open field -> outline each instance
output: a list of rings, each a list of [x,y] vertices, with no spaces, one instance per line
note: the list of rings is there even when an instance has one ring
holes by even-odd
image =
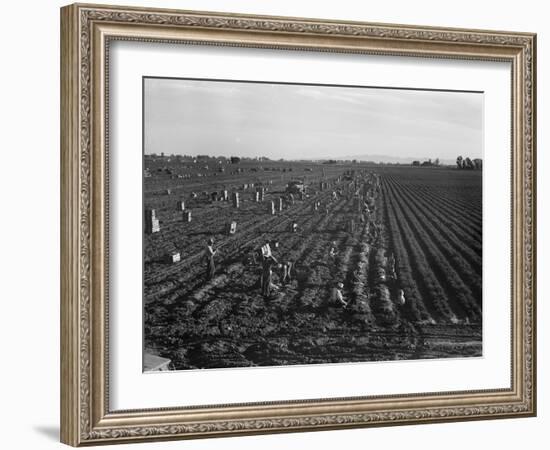
[[[209,368],[474,356],[481,356],[482,281],[482,205],[481,172],[455,169],[273,161],[247,161],[233,164],[146,157],[145,164],[151,176],[144,178],[144,209],[154,209],[160,221],[160,232],[144,235],[144,334],[146,351],[171,359],[173,369]],[[260,293],[261,264],[255,256],[263,244],[276,241],[280,244],[273,254],[280,261],[292,260],[295,265],[292,281],[283,286],[279,269],[274,270],[274,282],[278,289],[269,297]],[[204,255],[208,238],[215,238],[217,275],[205,282],[206,263]],[[304,180],[307,195],[290,199],[285,189],[289,180]],[[335,283],[342,282],[347,309],[331,300]],[[176,202],[185,200],[185,209],[191,212],[191,222],[185,222]],[[228,201],[212,200],[211,192],[228,190]],[[359,205],[370,201],[370,215],[360,215]],[[226,224],[234,220],[237,224],[235,235],[226,233]],[[256,191],[260,186],[266,189],[263,201],[256,201]],[[180,262],[167,262],[166,255],[180,253]],[[232,192],[239,193],[239,208],[232,206]],[[275,214],[271,214],[271,200],[276,204]],[[283,196],[282,211],[277,208]]]

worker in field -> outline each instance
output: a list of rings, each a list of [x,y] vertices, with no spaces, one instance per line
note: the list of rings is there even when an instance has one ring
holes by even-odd
[[[215,262],[214,257],[218,251],[214,249],[214,239],[210,238],[207,242],[206,255],[207,262],[206,271],[206,281],[210,280],[214,277],[215,273]]]
[[[388,260],[387,266],[388,268],[388,272],[391,278],[395,280],[397,278],[396,273],[396,261],[393,252],[391,252],[389,257]]]
[[[257,258],[254,258],[254,264],[259,263],[260,267],[259,272],[259,281],[258,285],[262,291],[263,289],[264,267],[264,260],[267,256],[271,254],[271,250],[268,242],[259,248],[257,252]]]
[[[363,203],[363,207],[364,213],[367,217],[368,218],[370,218],[371,211],[370,210],[369,205],[365,200]]]
[[[263,245],[262,247],[253,249],[252,252],[252,263],[254,267],[254,268],[258,268],[258,282],[256,286],[257,287],[261,289],[263,281]]]
[[[262,264],[261,281],[260,279],[261,287],[261,292],[264,297],[270,297],[273,287],[273,266],[278,264],[277,259],[273,256],[270,245],[266,244],[262,249]]]
[[[291,283],[292,282],[293,262],[288,260],[283,263],[282,268],[282,285],[284,286]]]
[[[272,240],[271,242],[270,240],[268,244],[267,244],[270,248],[270,250],[272,254],[277,251],[278,251],[280,244],[277,240]]]
[[[329,256],[332,260],[333,259],[336,257],[337,251],[337,245],[336,241],[333,241],[331,245],[331,247],[329,251]]]
[[[277,261],[273,256],[273,251],[279,247],[279,242],[274,240],[275,241],[268,242],[263,245],[257,250],[254,253],[253,261],[255,265],[256,264],[260,263],[261,265],[259,273],[259,280],[258,284],[263,292],[265,286],[264,281],[264,276],[267,271],[265,266],[267,261],[272,260]]]
[[[261,260],[262,255],[261,248],[252,248],[250,251],[250,261],[251,259],[253,265],[258,265]]]
[[[376,238],[379,238],[381,234],[382,230],[382,222],[378,220],[375,224],[376,234]]]
[[[406,302],[406,300],[404,292],[402,289],[399,289],[398,292],[398,299],[397,301],[400,306],[404,306]]]
[[[333,289],[331,299],[333,303],[337,303],[345,308],[349,305],[348,304],[344,299],[343,292],[343,287],[344,287],[343,283],[340,282],[339,281]]]
[[[354,283],[361,283],[362,281],[362,274],[361,269],[362,267],[360,265],[360,267],[353,271],[352,277]]]

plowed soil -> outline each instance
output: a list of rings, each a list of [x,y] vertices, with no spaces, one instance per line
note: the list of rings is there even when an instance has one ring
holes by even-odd
[[[144,334],[146,351],[171,359],[171,369],[187,369],[329,363],[480,356],[482,352],[482,273],[481,172],[441,168],[395,167],[276,162],[249,162],[216,166],[156,158],[145,158],[152,176],[144,178],[144,208],[154,208],[160,221],[160,233],[144,234]],[[278,241],[272,252],[279,262],[290,260],[296,265],[291,283],[282,285],[282,269],[276,268],[273,278],[276,290],[266,298],[260,292],[261,263],[253,256],[263,244]],[[205,260],[206,240],[214,237],[216,276],[205,282]],[[302,200],[295,194],[293,204],[285,190],[288,181],[296,179],[305,180],[306,194]],[[337,282],[343,283],[342,295],[349,305],[345,308],[331,298]],[[176,201],[184,200],[193,217],[185,223]],[[371,199],[371,216],[360,216],[358,204]],[[210,193],[228,190],[229,201],[213,201]],[[271,201],[277,202],[285,196],[284,208],[271,215]],[[264,200],[257,203],[254,195],[259,186],[266,188]],[[228,222],[237,222],[237,232],[229,236],[225,230]],[[166,255],[180,252],[181,262],[167,262]],[[233,207],[231,193],[239,192],[240,208]],[[297,232],[291,230],[291,223],[297,223]]]

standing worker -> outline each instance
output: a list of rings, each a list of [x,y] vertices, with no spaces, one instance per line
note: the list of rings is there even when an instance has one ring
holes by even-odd
[[[206,256],[207,260],[206,275],[206,281],[210,280],[214,277],[215,273],[215,264],[214,257],[218,250],[214,250],[214,239],[210,238],[207,242]]]
[[[283,263],[283,271],[282,282],[283,286],[288,284],[292,282],[292,280],[293,262],[288,260]]]
[[[272,286],[273,286],[272,279],[272,268],[274,264],[278,264],[278,262],[271,252],[268,244],[268,251],[264,252],[262,264],[261,285],[262,291],[262,295],[266,297],[270,297]]]

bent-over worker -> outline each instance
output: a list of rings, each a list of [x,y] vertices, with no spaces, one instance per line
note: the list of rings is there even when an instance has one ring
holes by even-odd
[[[343,283],[339,282],[333,290],[332,297],[332,301],[340,304],[345,308],[348,304],[344,299],[342,291],[344,286],[343,287]]]

